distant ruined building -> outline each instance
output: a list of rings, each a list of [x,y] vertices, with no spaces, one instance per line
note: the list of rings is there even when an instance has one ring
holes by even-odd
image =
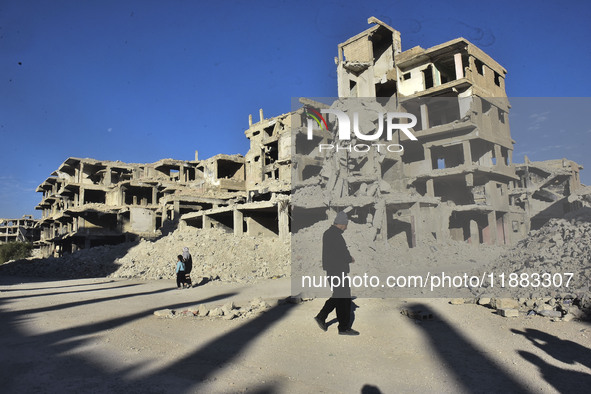
[[[4,218],[0,218],[0,244],[12,242],[34,242],[39,240],[39,236],[38,221],[34,219],[32,215],[24,215],[21,219]]]
[[[37,207],[43,214],[39,223],[41,238],[38,244],[45,255],[72,252],[83,248],[141,238],[156,238],[181,224],[205,229],[215,227],[234,233],[287,239],[292,231],[332,217],[339,210],[349,208],[352,221],[368,224],[378,240],[404,239],[410,248],[435,239],[494,244],[512,244],[526,235],[534,220],[536,228],[547,217],[563,214],[570,209],[569,194],[581,188],[578,171],[583,168],[572,161],[513,164],[513,147],[508,120],[509,104],[505,91],[506,70],[484,52],[462,37],[428,49],[417,47],[402,52],[400,33],[377,19],[369,18],[372,27],[339,45],[337,63],[339,98],[374,98],[394,101],[399,109],[415,115],[419,122],[412,130],[419,140],[411,143],[405,135],[396,135],[396,142],[404,145],[404,154],[351,155],[343,160],[333,160],[330,152],[319,152],[317,144],[336,142],[330,133],[316,133],[312,144],[304,138],[307,105],[325,109],[330,106],[302,98],[303,108],[265,120],[261,109],[259,122],[253,123],[251,115],[245,135],[251,142],[246,156],[221,154],[205,160],[188,161],[164,159],[154,163],[139,164],[76,158],[69,158],[36,189],[44,196]],[[296,193],[306,194],[307,189],[321,190],[320,198],[292,200],[292,186]]]

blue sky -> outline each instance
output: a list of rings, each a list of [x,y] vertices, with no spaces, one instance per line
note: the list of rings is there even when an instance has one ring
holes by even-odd
[[[41,196],[33,190],[69,156],[132,162],[152,162],[164,158],[191,160],[196,149],[202,159],[221,153],[247,153],[248,141],[244,136],[250,113],[256,121],[260,107],[268,117],[290,111],[291,97],[329,97],[338,94],[334,59],[339,43],[367,28],[367,18],[373,15],[401,31],[403,50],[419,45],[425,48],[462,36],[481,48],[508,70],[506,84],[509,97],[580,97],[576,101],[581,108],[590,108],[588,66],[591,62],[591,4],[586,1],[507,1],[485,2],[463,1],[243,1],[77,1],[3,0],[0,4],[0,138],[3,158],[0,170],[0,218],[40,213],[33,210]],[[525,153],[533,160],[569,157],[588,168],[582,172],[582,181],[591,185],[591,161],[587,155],[591,139],[591,129],[576,112],[566,117],[549,104],[549,108],[521,107],[512,121],[512,138],[517,141],[513,161],[521,162]]]

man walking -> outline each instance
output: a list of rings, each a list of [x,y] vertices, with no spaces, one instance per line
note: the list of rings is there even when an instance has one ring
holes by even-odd
[[[340,281],[339,286],[333,287],[333,292],[332,297],[325,302],[324,306],[314,319],[322,330],[327,331],[326,319],[331,312],[336,309],[337,318],[339,323],[338,327],[339,335],[359,335],[359,331],[353,330],[350,326],[352,301],[350,287],[342,278],[349,273],[349,264],[354,262],[347,248],[346,243],[342,235],[348,225],[348,218],[346,212],[342,211],[337,214],[332,226],[323,233],[322,256],[322,260],[323,268],[326,272],[328,277],[340,277]]]

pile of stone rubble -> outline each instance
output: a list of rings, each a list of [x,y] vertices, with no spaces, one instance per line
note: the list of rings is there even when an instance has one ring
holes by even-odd
[[[237,237],[217,229],[211,229],[207,231],[185,227],[155,241],[142,240],[138,243],[126,243],[114,246],[104,246],[85,249],[59,258],[29,259],[10,262],[0,266],[0,274],[29,277],[76,278],[103,277],[152,279],[171,279],[175,277],[176,256],[182,253],[183,247],[188,247],[193,257],[192,279],[197,282],[202,278],[218,278],[225,281],[242,282],[251,282],[262,279],[289,275],[290,253],[289,241],[286,242],[270,238],[257,238],[246,236]]]
[[[193,269],[191,274],[194,280],[201,278],[218,278],[224,281],[245,282],[251,282],[260,279],[289,275],[290,263],[290,248],[289,241],[285,242],[274,238],[257,238],[245,235],[237,237],[218,229],[201,230],[189,227],[178,230],[154,242],[145,240],[129,250],[125,255],[114,262],[120,267],[110,277],[152,279],[173,278],[177,255],[181,254],[183,247],[188,247],[193,259]]]
[[[578,296],[526,298],[493,298],[488,295],[483,296],[475,299],[453,299],[449,302],[456,305],[470,303],[475,303],[496,310],[498,314],[504,317],[533,316],[540,316],[550,318],[555,321],[588,320],[591,316],[591,299],[587,296],[576,297]]]
[[[492,307],[498,310],[508,309],[507,314],[513,316],[519,312],[569,320],[575,318],[589,317],[591,309],[591,223],[590,217],[577,214],[558,219],[550,219],[541,229],[533,231],[497,261],[486,266],[486,272],[505,273],[505,275],[516,274],[518,279],[512,283],[518,285],[520,289],[510,289],[513,295],[509,306],[498,307],[494,301],[503,291],[499,288],[487,288],[487,294],[480,298],[479,303],[488,306],[493,299]],[[539,282],[535,279],[539,276]]]
[[[246,305],[241,307],[236,306],[233,302],[227,303],[220,307],[210,307],[205,304],[201,304],[182,310],[178,310],[164,309],[155,311],[154,315],[161,318],[195,317],[221,318],[227,320],[231,320],[236,318],[241,319],[248,319],[268,310],[271,307],[261,298],[256,298]]]

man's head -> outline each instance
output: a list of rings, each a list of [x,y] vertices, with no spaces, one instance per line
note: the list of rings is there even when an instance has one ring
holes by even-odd
[[[347,227],[348,223],[348,218],[347,214],[343,211],[339,211],[333,223],[336,227],[344,231]]]

